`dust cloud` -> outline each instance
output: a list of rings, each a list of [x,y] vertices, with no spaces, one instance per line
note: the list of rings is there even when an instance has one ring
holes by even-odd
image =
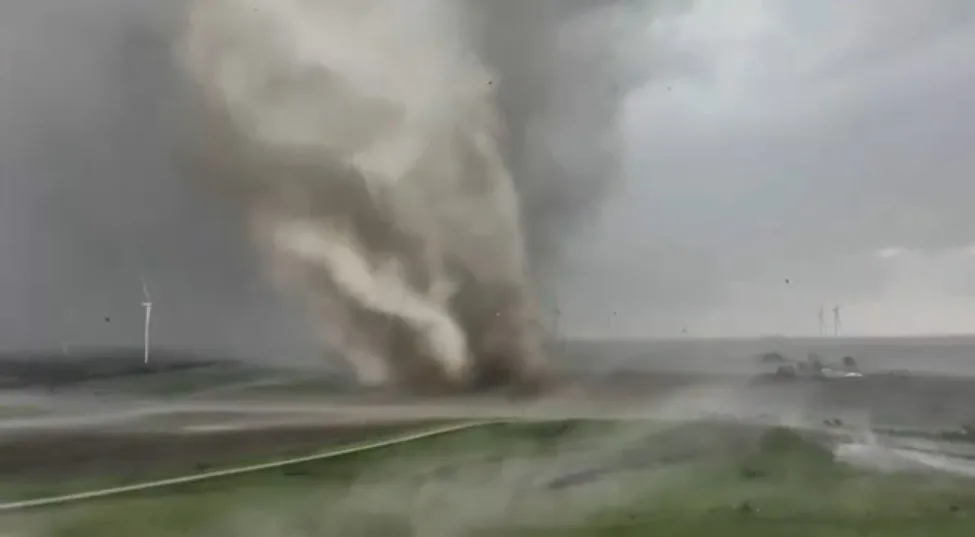
[[[541,303],[557,281],[560,249],[571,232],[593,217],[619,175],[621,137],[618,120],[623,96],[643,78],[627,60],[627,49],[645,32],[644,3],[604,1],[298,0],[195,0],[190,2],[178,50],[199,105],[192,108],[190,155],[194,175],[247,210],[251,234],[266,256],[269,272],[284,291],[306,304],[323,344],[339,349],[363,383],[400,385],[423,390],[460,390],[498,386],[537,386],[547,368],[543,348],[547,333]]]

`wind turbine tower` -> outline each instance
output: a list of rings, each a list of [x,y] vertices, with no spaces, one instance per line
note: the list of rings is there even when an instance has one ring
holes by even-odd
[[[819,336],[822,337],[826,335],[826,331],[825,310],[821,305],[818,312],[818,322]]]
[[[832,308],[833,315],[834,333],[834,337],[838,335],[841,325],[840,310],[841,309],[839,305],[837,305]]]

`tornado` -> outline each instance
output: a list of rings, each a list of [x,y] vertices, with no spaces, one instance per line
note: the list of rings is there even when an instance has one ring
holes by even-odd
[[[625,40],[645,30],[633,21],[634,2],[473,0],[190,0],[176,51],[195,100],[189,120],[195,179],[243,208],[249,234],[264,255],[267,272],[283,293],[307,307],[311,329],[321,340],[324,354],[336,349],[363,384],[400,386],[423,392],[466,391],[498,387],[539,388],[551,366],[544,347],[549,336],[541,305],[558,277],[559,255],[566,237],[592,216],[618,177],[622,140],[618,124],[623,94],[641,79],[625,60]]]

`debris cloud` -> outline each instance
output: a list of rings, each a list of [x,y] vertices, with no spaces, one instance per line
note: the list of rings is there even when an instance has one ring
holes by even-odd
[[[324,343],[339,349],[363,383],[404,385],[418,390],[469,389],[500,385],[537,385],[546,366],[539,282],[548,285],[557,278],[558,251],[571,230],[590,217],[619,174],[619,109],[626,87],[638,83],[637,71],[624,63],[626,41],[643,30],[628,11],[638,9],[633,2],[578,1],[334,0],[191,0],[179,52],[200,105],[193,110],[195,174],[246,208],[253,237],[266,254],[270,272],[283,288],[307,304]]]

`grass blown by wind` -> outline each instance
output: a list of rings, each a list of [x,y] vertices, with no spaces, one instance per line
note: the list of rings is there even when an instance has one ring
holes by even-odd
[[[869,473],[837,461],[822,438],[781,428],[763,428],[732,424],[673,424],[575,421],[491,426],[342,458],[56,509],[24,513],[8,520],[29,537],[230,536],[344,537],[469,536],[739,535],[882,535],[886,536],[971,535],[975,527],[975,481],[950,476],[899,472]]]

